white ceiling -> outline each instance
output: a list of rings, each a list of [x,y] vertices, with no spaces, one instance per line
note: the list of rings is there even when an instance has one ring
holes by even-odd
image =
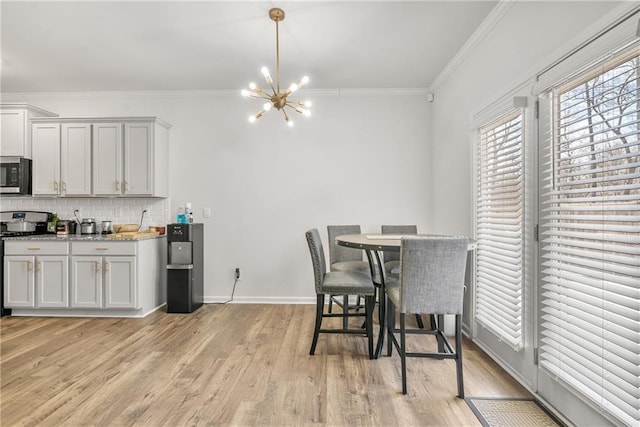
[[[275,76],[275,23],[268,18],[268,10],[275,5],[284,9],[287,17],[280,24],[281,78],[284,86],[306,74],[311,78],[309,89],[356,88],[427,88],[460,49],[496,5],[498,1],[357,1],[339,2],[323,1],[271,2],[220,1],[68,2],[47,1],[41,2],[2,0],[1,5],[1,92],[6,93],[27,92],[181,90],[236,90],[261,79],[260,68],[266,64]]]

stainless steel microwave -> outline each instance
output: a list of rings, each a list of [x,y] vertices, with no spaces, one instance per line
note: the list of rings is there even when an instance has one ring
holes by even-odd
[[[7,195],[28,195],[32,194],[32,160],[19,157],[0,157],[0,194]]]

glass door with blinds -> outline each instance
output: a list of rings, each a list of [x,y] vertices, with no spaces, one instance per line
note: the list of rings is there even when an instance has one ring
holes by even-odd
[[[502,99],[495,105],[480,113],[476,119],[477,127],[475,142],[475,204],[474,224],[477,247],[475,252],[474,311],[474,323],[473,334],[475,342],[494,355],[515,375],[531,389],[535,389],[534,340],[534,330],[531,326],[534,307],[531,289],[533,281],[531,266],[533,252],[533,196],[534,182],[530,180],[534,157],[532,151],[534,138],[531,131],[533,119],[532,109],[526,107],[528,85],[524,86]]]
[[[560,408],[565,395],[571,395],[616,424],[634,426],[640,425],[640,73],[640,48],[634,47],[573,77],[570,81],[554,87],[540,97],[539,140],[540,220],[539,265],[539,337],[538,394]],[[573,408],[561,408],[566,413]]]

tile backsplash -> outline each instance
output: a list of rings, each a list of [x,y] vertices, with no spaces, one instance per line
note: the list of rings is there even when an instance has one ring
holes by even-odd
[[[79,209],[79,218],[94,218],[99,228],[102,220],[112,220],[114,224],[131,223],[139,223],[144,209],[147,209],[141,229],[151,226],[168,224],[170,217],[169,213],[170,199],[140,198],[51,198],[29,197],[2,197],[0,201],[0,211],[22,210],[33,211],[43,211],[55,213],[58,217],[65,220],[74,218],[74,210]]]

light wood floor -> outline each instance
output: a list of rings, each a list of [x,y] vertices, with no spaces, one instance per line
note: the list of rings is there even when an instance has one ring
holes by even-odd
[[[157,312],[143,319],[33,318],[1,318],[1,402],[0,425],[5,426],[22,425],[35,426],[130,425],[153,426],[218,425],[289,425],[476,426],[480,424],[464,401],[456,397],[455,365],[452,360],[408,359],[409,395],[401,395],[399,356],[368,360],[365,337],[341,335],[321,335],[315,356],[308,356],[314,322],[314,305],[276,305],[212,304],[186,315]],[[465,391],[467,396],[523,397],[529,394],[470,342],[465,341],[464,354]],[[415,337],[429,342],[433,337]],[[413,347],[423,349],[432,344]]]

